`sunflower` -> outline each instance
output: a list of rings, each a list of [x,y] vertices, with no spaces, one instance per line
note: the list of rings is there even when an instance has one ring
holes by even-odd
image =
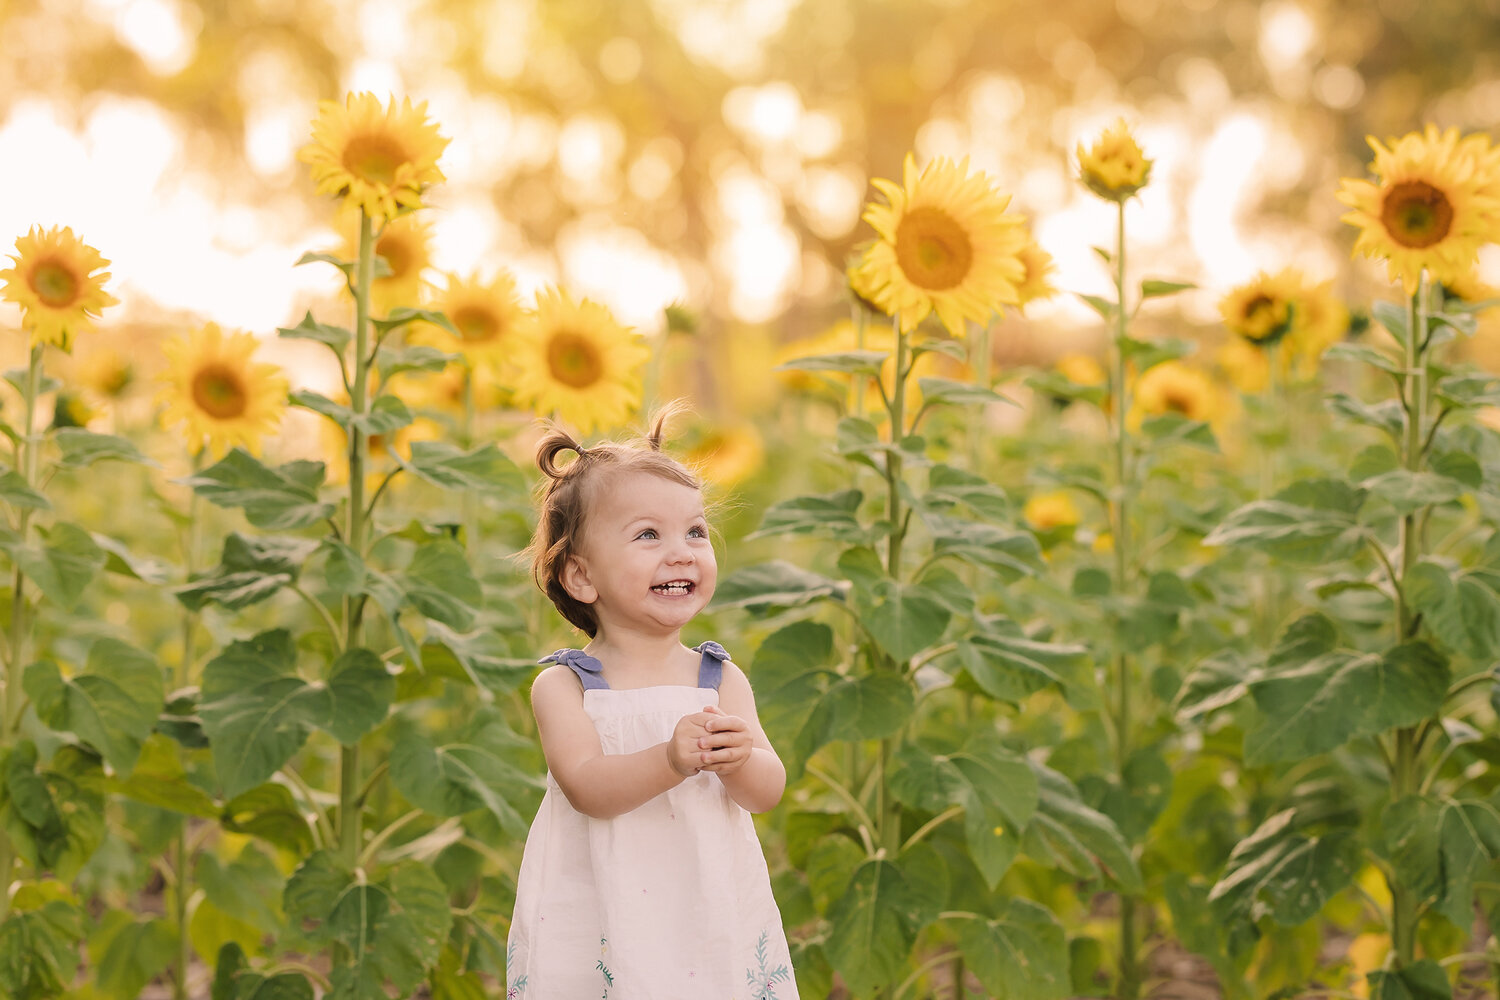
[[[700,468],[708,481],[723,487],[732,487],[743,481],[760,469],[765,460],[765,446],[759,431],[750,423],[737,423],[710,430],[688,450],[687,457],[694,466]]]
[[[69,350],[73,333],[90,328],[103,309],[119,301],[102,288],[111,275],[101,269],[110,264],[95,249],[79,240],[68,227],[54,227],[46,232],[34,225],[26,236],[16,239],[17,254],[11,257],[14,266],[0,272],[0,279],[4,279],[3,298],[22,307],[22,327],[29,332],[32,346],[45,343]]]
[[[436,325],[423,324],[412,330],[412,340],[461,356],[469,367],[498,371],[510,354],[512,343],[510,337],[525,313],[518,297],[515,278],[507,271],[501,270],[487,283],[475,275],[463,278],[455,274],[446,274],[446,289],[432,302],[433,307],[444,313],[458,330],[457,336]]]
[[[385,261],[392,273],[374,279],[371,284],[371,300],[376,312],[384,315],[399,306],[415,306],[420,299],[423,285],[423,274],[431,264],[430,248],[431,238],[431,225],[417,216],[408,214],[395,217],[383,226],[375,240],[374,253]],[[358,217],[351,213],[342,227],[345,233],[344,257],[352,259],[358,256]]]
[[[1051,278],[1057,270],[1052,255],[1033,240],[1027,242],[1018,253],[1024,269],[1023,279],[1017,285],[1018,305],[1024,312],[1024,307],[1031,302],[1051,298],[1057,294],[1058,289],[1051,284]]]
[[[1355,253],[1386,260],[1390,276],[1401,281],[1407,294],[1415,294],[1423,269],[1440,283],[1459,279],[1473,269],[1480,246],[1500,237],[1500,170],[1486,143],[1460,139],[1457,128],[1441,131],[1429,123],[1423,133],[1410,133],[1385,145],[1372,137],[1367,140],[1376,154],[1371,166],[1379,182],[1345,178],[1336,197],[1354,210],[1340,218],[1361,229],[1354,248]]]
[[[196,454],[206,446],[218,458],[236,444],[258,454],[261,437],[276,430],[285,409],[288,384],[276,365],[251,361],[257,345],[255,336],[241,332],[224,333],[217,324],[209,323],[189,336],[181,336],[162,345],[167,367],[160,379],[165,383],[157,399],[166,405],[161,418],[163,424],[186,424],[190,449]]]
[[[1080,353],[1069,353],[1059,358],[1054,365],[1056,371],[1074,384],[1087,386],[1104,385],[1107,381],[1107,375],[1101,362],[1092,355]]]
[[[963,336],[966,319],[985,323],[1002,305],[1019,303],[1018,285],[1026,276],[1020,254],[1027,241],[1022,217],[1005,214],[1010,198],[997,193],[984,172],[969,173],[967,157],[957,164],[938,157],[918,174],[913,156],[906,155],[902,185],[878,178],[871,183],[886,197],[887,205],[870,203],[862,216],[880,236],[854,264],[850,287],[888,315],[896,316],[903,332],[909,331],[933,312],[954,337]]]
[[[1045,531],[1065,527],[1076,526],[1081,520],[1080,512],[1070,495],[1064,491],[1033,494],[1023,506],[1023,518],[1035,531]]]
[[[1223,405],[1220,390],[1209,375],[1180,361],[1167,361],[1150,368],[1136,380],[1128,423],[1132,429],[1138,429],[1144,417],[1176,413],[1192,420],[1214,422],[1223,414]]]
[[[1300,274],[1289,268],[1273,274],[1261,271],[1250,281],[1231,290],[1218,304],[1225,326],[1232,332],[1261,347],[1268,347],[1276,343],[1290,331],[1297,313],[1302,286]]]
[[[83,388],[97,397],[108,400],[116,400],[126,395],[138,381],[134,360],[112,346],[96,344],[86,351],[80,351],[73,366],[73,374]]]
[[[1141,148],[1134,138],[1126,121],[1122,118],[1105,130],[1090,149],[1079,143],[1077,149],[1081,180],[1094,193],[1110,201],[1123,202],[1134,195],[1148,183],[1153,160],[1146,159]]]
[[[348,94],[342,107],[337,101],[320,101],[318,118],[312,124],[313,141],[299,151],[298,158],[309,165],[319,193],[343,198],[348,206],[361,208],[377,225],[404,210],[421,208],[421,196],[426,187],[444,179],[436,163],[450,140],[439,135],[437,124],[426,120],[426,101],[414,106],[408,97],[398,107],[394,98],[384,107],[372,93]]]
[[[622,424],[639,404],[641,371],[650,354],[639,336],[619,323],[606,307],[586,299],[576,302],[564,290],[553,288],[538,292],[536,310],[525,316],[516,329],[511,355],[516,401],[542,415],[554,415],[576,427],[581,433]]]
[[[1283,361],[1290,375],[1302,381],[1310,380],[1315,376],[1322,356],[1326,350],[1342,340],[1348,332],[1350,319],[1348,308],[1334,293],[1332,280],[1310,285],[1304,278],[1292,327],[1286,338]]]

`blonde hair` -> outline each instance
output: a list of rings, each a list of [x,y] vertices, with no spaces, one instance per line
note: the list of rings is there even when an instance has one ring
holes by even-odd
[[[667,421],[685,408],[681,403],[669,403],[653,416],[647,436],[628,443],[606,442],[586,447],[555,423],[537,446],[536,462],[546,478],[540,492],[538,523],[529,549],[534,579],[565,619],[593,638],[598,632],[598,620],[591,605],[575,599],[562,584],[562,575],[570,559],[577,555],[589,507],[608,480],[623,472],[644,472],[701,491],[704,485],[700,477],[678,460],[660,451]],[[560,466],[557,458],[568,450],[577,454],[574,460]]]

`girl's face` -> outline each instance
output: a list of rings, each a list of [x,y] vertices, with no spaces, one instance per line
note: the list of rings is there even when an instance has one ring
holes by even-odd
[[[717,569],[700,491],[648,472],[621,472],[595,488],[578,551],[564,569],[562,584],[575,599],[593,606],[603,636],[619,630],[656,634],[678,631],[709,603],[716,585]]]

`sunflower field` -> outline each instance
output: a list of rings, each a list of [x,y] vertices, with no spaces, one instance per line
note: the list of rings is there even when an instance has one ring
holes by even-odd
[[[0,98],[0,159],[13,165],[0,284],[0,870],[0,998],[220,1000],[526,999],[505,971],[518,864],[546,774],[528,696],[544,652],[581,644],[528,575],[542,418],[596,440],[625,438],[679,398],[668,447],[707,479],[721,575],[713,603],[683,638],[721,641],[747,673],[789,779],[781,805],[757,819],[802,998],[1341,998],[1459,1000],[1500,995],[1500,71],[1500,8],[1317,0],[990,4],[975,0],[443,0],[205,3],[170,0],[0,3],[10,95]],[[770,980],[739,999],[777,1000]]]

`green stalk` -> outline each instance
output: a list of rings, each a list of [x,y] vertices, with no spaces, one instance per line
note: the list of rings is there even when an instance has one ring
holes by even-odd
[[[1427,338],[1427,302],[1428,276],[1423,270],[1418,289],[1409,299],[1404,375],[1406,423],[1402,457],[1404,467],[1413,472],[1419,471],[1422,463],[1426,400],[1425,346]],[[1392,938],[1398,969],[1414,962],[1418,914],[1418,894],[1398,879],[1389,877],[1392,899]],[[1412,637],[1413,616],[1403,597],[1405,580],[1418,561],[1420,544],[1417,513],[1413,511],[1403,516],[1400,527],[1401,571],[1397,609],[1398,643]],[[1415,726],[1398,730],[1391,777],[1391,800],[1398,801],[1417,791],[1417,747]]]
[[[974,345],[975,354],[973,359],[976,384],[985,389],[991,389],[991,324],[987,321],[980,324]],[[984,435],[983,420],[987,404],[982,402],[973,405],[968,432],[968,450],[969,470],[977,475],[980,471],[981,447]]]
[[[889,407],[891,451],[887,453],[886,474],[888,489],[888,515],[891,525],[887,557],[887,571],[893,580],[900,580],[904,532],[900,493],[903,471],[903,460],[899,449],[904,433],[904,398],[907,375],[906,364],[907,337],[900,327],[899,320],[893,319],[895,342],[894,374]],[[894,751],[895,739],[888,738],[881,740],[877,789],[880,843],[893,858],[900,847],[900,821],[899,808],[886,788],[889,771],[888,763]]]
[[[350,408],[357,417],[368,415],[369,333],[370,288],[373,276],[374,242],[371,219],[362,208],[360,220],[359,252],[354,293],[356,302],[354,366]],[[352,867],[357,864],[360,851],[361,827],[361,809],[358,801],[360,760],[358,743],[341,747],[338,846],[341,857]],[[368,456],[368,439],[360,427],[351,425],[349,432],[349,498],[345,542],[363,558],[365,537],[364,477]],[[347,595],[344,600],[346,635],[345,648],[351,650],[362,646],[361,598]]]
[[[856,301],[853,306],[856,350],[866,350],[868,319],[868,313],[862,302]],[[867,391],[866,376],[857,373],[850,381],[853,394],[851,411],[854,416],[862,418],[864,414],[865,395]]]
[[[473,368],[465,366],[463,376],[461,425],[459,429],[460,447],[467,451],[473,446],[476,414],[473,381]],[[462,494],[462,520],[464,527],[466,555],[472,560],[475,556],[478,534],[478,493],[471,487],[466,487]]]
[[[25,577],[18,564],[13,571],[10,631],[4,689],[3,716],[0,720],[0,747],[13,747],[18,733],[23,702],[22,676],[26,657],[25,644],[30,625],[25,594]],[[42,373],[42,346],[38,344],[31,347],[24,393],[24,418],[20,459],[21,470],[26,486],[34,487],[37,480],[37,444],[35,426],[35,413]],[[10,903],[8,891],[17,857],[8,833],[0,829],[0,921],[8,916]],[[28,541],[31,511],[23,506],[18,512],[17,533],[20,544]]]
[[[184,815],[174,846],[175,883],[173,889],[173,908],[178,930],[178,946],[172,976],[173,1000],[188,1000],[187,976],[191,963],[191,943],[188,933],[188,904],[190,895],[189,848],[190,819]],[[184,607],[182,614],[182,651],[174,672],[174,690],[180,690],[190,685],[195,656],[195,636],[199,614]],[[200,497],[193,491],[189,496],[188,523],[183,545],[185,577],[190,580],[195,570],[198,553],[198,525],[201,509]],[[193,458],[192,467],[195,474],[202,469],[204,452],[200,450]]]
[[[1125,277],[1126,271],[1125,201],[1117,201],[1117,225],[1115,287],[1116,292],[1115,333],[1111,360],[1115,393],[1114,423],[1113,558],[1113,591],[1119,597],[1124,597],[1128,584],[1128,491],[1129,479],[1127,415],[1130,403],[1127,385],[1124,345],[1127,334]],[[1123,787],[1125,768],[1130,752],[1131,702],[1129,662],[1123,649],[1117,647],[1114,656],[1115,706],[1114,723],[1116,767]],[[1134,1000],[1140,994],[1141,974],[1138,962],[1135,899],[1122,893],[1120,915],[1120,1000]]]

